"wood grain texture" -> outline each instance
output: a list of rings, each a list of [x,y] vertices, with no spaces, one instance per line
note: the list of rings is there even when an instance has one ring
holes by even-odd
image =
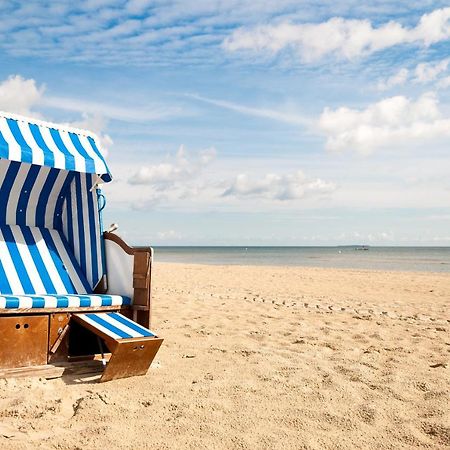
[[[47,315],[41,316],[29,316],[3,317],[0,321],[0,366],[3,370],[5,368],[26,367],[37,365],[42,365],[47,363],[49,319]]]

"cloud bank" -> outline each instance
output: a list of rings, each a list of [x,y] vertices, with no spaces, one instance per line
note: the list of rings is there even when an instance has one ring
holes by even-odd
[[[329,194],[336,190],[336,184],[324,181],[319,178],[313,179],[307,177],[302,171],[299,170],[289,174],[278,174],[270,173],[258,178],[254,177],[252,178],[247,174],[244,173],[237,176],[223,194],[224,197],[251,198],[255,198],[284,201],[301,199],[307,196]]]
[[[384,99],[370,105],[364,109],[354,109],[346,107],[342,107],[335,109],[325,108],[318,121],[319,129],[326,135],[326,149],[332,151],[353,151],[363,154],[370,154],[376,149],[386,147],[396,148],[400,145],[416,145],[435,140],[450,137],[450,117],[445,117],[440,111],[437,96],[433,93],[425,93],[415,101],[404,96],[396,96]]]
[[[349,60],[403,44],[410,44],[422,47],[427,47],[450,38],[450,7],[435,10],[422,16],[416,26],[409,28],[396,21],[390,21],[379,26],[374,26],[369,20],[349,19],[334,17],[325,22],[296,24],[288,22],[258,26],[250,28],[244,27],[236,30],[223,41],[223,48],[230,52],[240,51],[267,52],[274,54],[288,48],[293,49],[304,62],[314,62],[330,55]]]

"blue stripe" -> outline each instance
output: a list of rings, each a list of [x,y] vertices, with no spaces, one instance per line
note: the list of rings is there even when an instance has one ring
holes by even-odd
[[[65,158],[65,163],[66,161],[65,168],[68,170],[75,170],[75,159],[74,157],[68,150],[65,146],[58,131],[58,130],[51,128],[50,131],[53,140],[60,151],[64,154]]]
[[[88,208],[88,215],[89,219],[88,224],[88,228],[90,236],[91,252],[90,256],[91,260],[92,274],[92,282],[94,287],[98,283],[99,279],[98,255],[97,246],[97,240],[101,237],[96,235],[96,231],[95,222],[96,220],[94,206],[94,196],[96,196],[96,192],[89,192],[93,184],[92,175],[86,175],[87,204]]]
[[[74,248],[74,240],[73,221],[72,200],[72,191],[71,187],[69,187],[67,195],[66,208],[67,206],[67,216],[68,230],[68,234],[67,239],[72,249]]]
[[[80,307],[90,307],[91,305],[91,298],[88,296],[80,296]],[[103,304],[102,305],[103,307]]]
[[[73,144],[77,150],[80,155],[82,155],[85,160],[86,166],[86,172],[88,173],[92,173],[92,174],[96,173],[95,165],[94,161],[83,146],[80,141],[78,135],[68,132],[69,136]]]
[[[26,218],[27,208],[30,197],[31,192],[41,169],[41,166],[31,165],[21,191],[18,202],[16,213],[16,225],[26,225]]]
[[[112,179],[111,175],[105,161],[94,140],[92,137],[88,137],[88,140],[97,156],[104,162],[106,169],[107,173],[106,174],[102,174],[102,179],[106,182],[110,182]]]
[[[8,159],[9,157],[9,146],[7,142],[4,138],[2,134],[0,132],[0,158],[3,158]]]
[[[57,294],[56,289],[51,278],[47,268],[44,262],[38,249],[33,235],[29,227],[21,227],[21,230],[28,247],[28,249],[35,264],[39,274],[42,282],[45,288],[45,293],[52,294]]]
[[[16,309],[20,307],[20,304],[18,299],[11,298],[6,300],[5,308],[10,309]]]
[[[58,298],[57,299],[57,303],[56,307],[59,308],[67,308],[69,305],[69,299],[66,297],[60,297]]]
[[[108,313],[108,316],[112,317],[115,320],[121,323],[131,329],[141,334],[141,336],[146,337],[150,337],[155,335],[152,333],[147,329],[139,325],[133,321],[120,314],[116,313]]]
[[[44,308],[46,307],[45,303],[45,299],[42,297],[34,297],[32,300],[32,308]]]
[[[32,163],[33,159],[33,151],[26,142],[19,128],[17,121],[12,119],[7,118],[7,123],[16,141],[21,148],[21,162]]]
[[[87,318],[88,317],[98,324],[117,335],[118,335],[122,338],[131,338],[132,336],[126,333],[120,329],[112,325],[103,319],[101,318],[96,314],[86,314]]]
[[[67,241],[62,233],[60,231],[59,236],[64,247],[71,261],[76,273],[84,288],[86,294],[91,294],[92,292],[92,288],[81,270],[79,265],[69,246]]]
[[[9,166],[5,175],[5,178],[0,188],[0,198],[2,201],[2,206],[0,209],[0,224],[6,224],[6,219],[7,207],[9,200],[10,193],[18,173],[20,167],[20,163],[16,162],[10,162]]]
[[[2,226],[1,230],[10,255],[15,267],[21,284],[25,293],[30,294],[35,294],[33,286],[29,277],[27,269],[25,265],[19,252],[18,247],[12,232],[10,226]]]
[[[104,296],[102,299],[102,306],[112,306],[112,297],[110,296]]]
[[[52,152],[45,142],[42,136],[38,125],[33,124],[29,124],[30,131],[34,138],[38,146],[43,150],[44,154],[44,165],[46,166],[53,167],[55,163],[54,153]]]
[[[45,220],[46,210],[51,193],[54,186],[60,170],[51,168],[46,180],[42,188],[42,190],[37,203],[36,214],[36,226],[41,227],[45,227],[46,225]]]
[[[75,189],[76,193],[77,215],[78,226],[79,242],[79,262],[82,272],[86,275],[86,248],[85,233],[84,226],[85,226],[83,214],[83,202],[82,189],[81,176],[78,172],[75,176]]]
[[[10,293],[11,291],[11,287],[6,276],[6,273],[2,264],[1,259],[0,260],[0,293]]]
[[[132,302],[130,297],[128,297],[122,296],[123,301],[122,305],[131,305]]]
[[[71,294],[75,294],[77,293],[73,284],[65,267],[62,262],[61,257],[59,253],[49,230],[44,228],[40,230],[42,234],[44,240],[47,245],[49,251],[58,273],[66,289],[67,293]]]

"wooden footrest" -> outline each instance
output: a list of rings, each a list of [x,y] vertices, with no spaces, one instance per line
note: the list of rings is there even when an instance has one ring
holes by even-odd
[[[111,357],[104,371],[100,381],[109,381],[115,379],[146,374],[164,339],[158,337],[148,329],[138,324],[119,313],[114,312],[108,313],[99,313],[73,314],[73,319],[86,328],[104,340],[111,353]]]

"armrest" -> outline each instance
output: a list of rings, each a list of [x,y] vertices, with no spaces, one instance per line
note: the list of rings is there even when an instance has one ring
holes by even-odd
[[[151,306],[151,275],[153,255],[153,249],[150,247],[131,247],[117,235],[109,232],[104,232],[106,260],[106,268],[108,289],[108,293],[112,293],[130,296],[133,300],[132,304],[135,311],[135,320],[142,325],[148,327],[150,326]]]

